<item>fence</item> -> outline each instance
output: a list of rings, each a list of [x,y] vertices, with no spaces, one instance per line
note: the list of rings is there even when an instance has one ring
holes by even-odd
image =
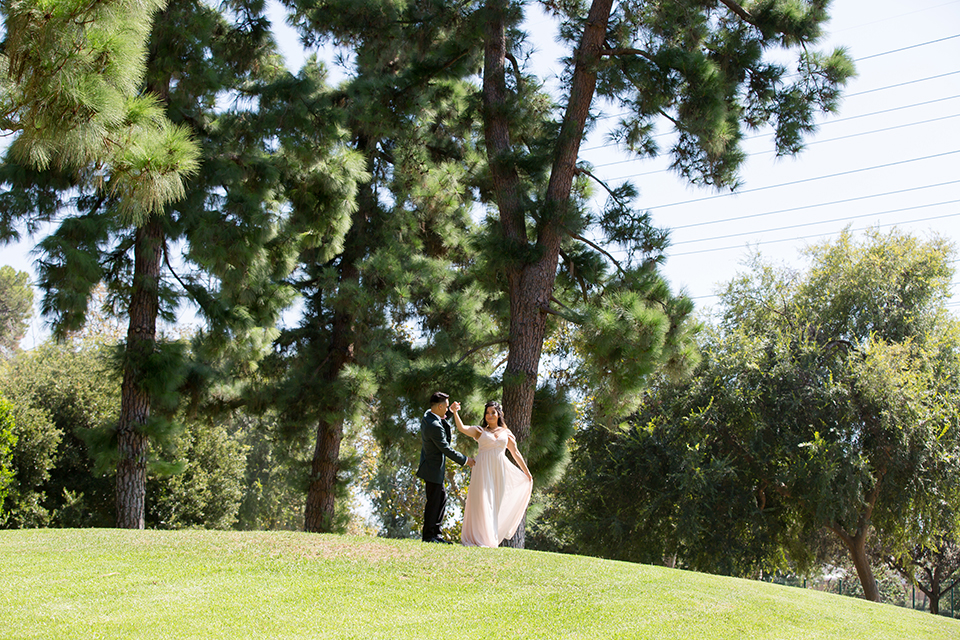
[[[960,584],[956,584],[947,592],[941,595],[939,606],[939,615],[952,618],[960,618],[960,611],[958,607],[960,603]],[[929,603],[926,594],[916,588],[916,586],[910,585],[901,606],[923,611],[929,611]],[[845,593],[843,578],[836,578],[836,593],[853,597],[862,597],[862,592],[859,591],[859,582],[854,579],[847,582],[857,585],[857,591],[848,586]],[[833,592],[832,579],[824,583],[820,581],[819,586],[810,587]],[[803,578],[802,585],[794,582],[794,586],[808,588],[807,579]]]

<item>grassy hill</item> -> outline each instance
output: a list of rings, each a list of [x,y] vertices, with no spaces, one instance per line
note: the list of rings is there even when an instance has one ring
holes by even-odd
[[[473,549],[405,541],[295,533],[90,530],[0,531],[0,582],[5,606],[0,607],[0,635],[4,638],[135,638],[139,639],[224,638],[597,638],[731,640],[764,639],[807,640],[822,638],[955,640],[960,637],[960,621],[820,592],[642,565],[510,549]]]

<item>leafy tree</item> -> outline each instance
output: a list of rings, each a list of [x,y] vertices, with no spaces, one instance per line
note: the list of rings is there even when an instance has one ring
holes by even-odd
[[[204,419],[187,422],[186,428],[167,445],[173,449],[166,457],[180,461],[175,473],[166,475],[152,474],[147,481],[148,504],[145,521],[154,527],[175,529],[199,527],[213,529],[230,529],[237,523],[239,511],[244,494],[244,482],[247,462],[243,444],[222,424],[213,424]]]
[[[13,448],[16,444],[17,440],[14,428],[13,406],[0,395],[0,517],[3,513],[3,504],[14,476],[14,472],[12,468],[12,458]]]
[[[333,38],[353,55],[354,75],[326,99],[337,108],[336,119],[349,134],[349,145],[364,157],[367,179],[360,184],[343,245],[307,247],[300,257],[300,267],[293,282],[305,301],[303,319],[277,341],[276,371],[282,382],[275,397],[278,414],[290,435],[302,439],[309,432],[312,448],[303,527],[309,531],[330,531],[343,526],[336,504],[342,500],[356,459],[346,455],[342,445],[349,428],[369,416],[380,421],[380,438],[396,447],[412,440],[397,418],[407,408],[400,397],[416,396],[414,414],[429,394],[424,388],[437,382],[429,356],[444,348],[434,337],[443,329],[447,338],[483,321],[475,315],[486,296],[462,273],[473,251],[467,243],[469,190],[466,171],[477,161],[469,143],[470,122],[467,116],[469,88],[461,79],[475,69],[476,56],[460,48],[455,27],[465,16],[461,8],[440,2],[322,2],[288,2],[293,20],[308,43]],[[418,324],[425,347],[415,349],[407,324]],[[448,294],[458,288],[462,297]]]
[[[265,416],[254,416],[238,411],[229,420],[236,437],[246,451],[245,475],[242,484],[244,490],[235,527],[242,530],[300,530],[303,526],[305,497],[302,465],[292,449],[288,440],[283,437],[276,416],[269,413]]]
[[[835,109],[840,86],[853,71],[842,51],[826,56],[808,51],[826,18],[826,2],[795,3],[772,0],[743,7],[733,2],[614,3],[610,1],[543,3],[561,22],[561,35],[571,51],[562,63],[567,91],[557,102],[539,92],[543,82],[522,65],[526,36],[520,28],[529,2],[488,0],[459,5],[472,16],[462,24],[462,53],[483,42],[483,79],[478,98],[483,125],[482,138],[487,164],[480,187],[483,199],[496,206],[485,226],[490,254],[484,262],[496,275],[488,279],[502,302],[503,333],[474,347],[507,344],[502,382],[505,413],[522,444],[530,438],[540,362],[547,337],[566,321],[575,325],[583,366],[607,421],[634,408],[647,376],[661,366],[680,373],[696,361],[690,341],[692,303],[673,294],[655,271],[667,239],[632,204],[636,194],[630,185],[613,191],[601,212],[590,211],[589,167],[578,162],[579,147],[594,116],[595,98],[608,99],[628,112],[613,135],[640,155],[657,153],[652,126],[663,117],[675,127],[679,139],[671,150],[676,170],[693,181],[719,187],[736,186],[743,131],[771,125],[776,129],[778,153],[798,152],[804,134],[812,130],[814,111]],[[783,49],[803,50],[793,68],[770,62],[767,53]],[[632,257],[623,263],[612,258],[617,250]],[[523,528],[512,543],[522,546]]]
[[[19,272],[8,266],[2,266],[0,270],[0,354],[12,354],[18,347],[20,342],[24,335],[33,312],[33,291],[29,283],[29,274],[25,272]]]
[[[100,341],[101,332],[88,325],[86,332],[65,343],[47,342],[6,362],[0,389],[11,401],[11,416],[16,415],[12,459],[14,475],[8,503],[1,522],[6,527],[54,526],[63,527],[110,526],[115,512],[113,481],[115,457],[104,456],[100,442],[112,438],[120,405],[120,379],[112,363],[112,345]],[[181,413],[176,416],[183,427],[173,438],[151,442],[151,454],[176,463],[155,464],[147,479],[145,525],[154,528],[198,527],[228,529],[238,523],[241,505],[247,494],[263,488],[246,482],[247,467],[258,463],[247,451],[254,434],[235,427],[237,419],[211,418],[208,410],[198,410],[192,415]],[[267,520],[276,503],[252,509],[249,518]],[[280,462],[274,461],[269,473],[282,473]]]
[[[96,434],[111,430],[116,423],[120,399],[119,379],[110,362],[110,348],[95,343],[78,341],[60,345],[48,342],[18,354],[7,362],[0,387],[13,406],[17,440],[12,452],[15,476],[2,526],[11,528],[45,526],[77,527],[84,526],[109,526],[115,508],[111,481],[97,472],[95,460],[89,444]]]
[[[483,46],[483,84],[477,97],[483,124],[482,139],[489,167],[478,175],[481,198],[496,205],[496,213],[484,222],[486,238],[480,245],[489,293],[502,300],[493,306],[495,325],[465,336],[474,340],[459,348],[495,363],[498,345],[508,345],[502,381],[504,406],[511,424],[524,444],[529,437],[544,339],[564,321],[585,329],[578,336],[584,364],[611,415],[630,411],[647,376],[661,364],[680,371],[696,359],[689,349],[690,301],[675,298],[655,272],[665,240],[630,204],[634,194],[630,187],[615,192],[600,214],[587,209],[589,169],[576,163],[595,97],[609,98],[629,109],[618,135],[629,147],[642,153],[653,153],[652,123],[664,113],[676,125],[680,140],[672,150],[679,171],[693,180],[719,186],[735,185],[743,129],[775,125],[781,154],[797,151],[817,109],[834,109],[839,86],[850,73],[849,60],[840,52],[828,57],[804,51],[794,70],[766,61],[765,51],[813,44],[826,17],[825,3],[766,2],[746,8],[733,3],[686,2],[652,6],[599,0],[591,3],[551,3],[547,6],[563,23],[562,34],[575,50],[566,65],[569,92],[558,105],[539,91],[540,81],[522,69],[524,2],[489,0],[448,6],[444,3],[312,3],[294,14],[297,25],[352,48],[360,77],[370,86],[394,73],[387,95],[369,96],[375,103],[397,105],[417,86],[395,80],[434,78],[437,71],[458,70]],[[616,263],[606,245],[636,257],[627,264]],[[457,372],[436,370],[437,384],[459,378]],[[425,48],[428,58],[409,65],[412,56]],[[400,109],[373,123],[390,122]]]
[[[936,615],[940,613],[940,604],[942,599],[960,584],[960,546],[952,535],[939,534],[925,544],[918,545],[906,553],[884,556],[883,561],[891,568],[922,591],[927,597],[930,613]],[[955,522],[951,528],[956,529]],[[945,528],[940,531],[950,531]]]
[[[575,474],[561,501],[573,540],[606,554],[612,550],[647,560],[673,555],[688,566],[741,574],[760,568],[782,568],[788,558],[800,569],[811,566],[818,529],[827,529],[843,543],[858,573],[866,599],[880,598],[867,552],[872,531],[897,559],[917,548],[936,548],[938,535],[953,535],[954,522],[947,527],[943,508],[955,510],[958,451],[957,380],[958,327],[943,308],[952,277],[950,245],[939,239],[923,242],[895,231],[886,237],[874,231],[859,245],[849,234],[810,249],[812,268],[803,276],[755,263],[751,272],[732,282],[723,296],[722,320],[715,336],[704,345],[704,362],[690,382],[656,386],[625,431],[583,433],[574,456]]]
[[[577,158],[597,98],[608,99],[628,112],[613,135],[640,155],[657,154],[653,126],[661,117],[672,123],[679,137],[670,151],[677,171],[694,182],[721,187],[737,185],[737,170],[744,156],[739,145],[746,130],[774,126],[779,154],[797,153],[817,110],[835,110],[840,87],[853,70],[842,50],[828,56],[811,51],[827,18],[826,1],[798,2],[774,0],[753,3],[685,1],[665,3],[595,1],[543,3],[561,22],[561,35],[571,50],[563,65],[567,89],[559,104],[535,110],[537,78],[526,74],[517,66],[524,40],[519,28],[527,2],[488,0],[482,3],[484,56],[482,97],[483,137],[490,168],[489,188],[498,216],[489,229],[507,254],[498,266],[510,304],[507,365],[504,374],[504,409],[521,441],[528,437],[543,343],[552,329],[551,314],[563,316],[581,326],[584,357],[595,369],[599,404],[616,417],[633,408],[646,376],[662,363],[677,371],[693,362],[688,341],[690,302],[673,296],[654,271],[665,240],[631,204],[635,192],[630,186],[614,191],[602,212],[590,212],[585,205],[587,168]],[[797,50],[801,53],[793,68],[769,61],[768,52]],[[633,259],[627,264],[617,264],[603,247],[618,248]]]

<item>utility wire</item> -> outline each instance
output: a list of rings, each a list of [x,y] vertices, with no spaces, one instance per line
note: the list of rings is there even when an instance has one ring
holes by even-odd
[[[650,207],[650,211],[706,201],[738,195],[762,191],[843,176],[897,166],[944,157],[955,154],[960,153],[960,149],[952,151],[878,165],[820,176],[772,185],[747,189],[698,198],[659,205]]]
[[[866,60],[914,49],[955,39],[960,38],[960,34],[949,36],[900,48],[866,56],[861,57],[854,60],[856,62]]]
[[[756,246],[768,245],[801,240],[808,240],[812,238],[818,238],[832,236],[836,232],[825,232],[808,236],[801,236],[774,240],[762,241],[757,241]],[[668,254],[669,258],[684,256],[706,253],[710,253],[735,249],[741,249],[744,245],[733,245],[717,248],[689,251],[680,253]],[[940,216],[935,216],[911,221],[914,222],[922,222],[960,216],[960,213],[953,213]],[[855,232],[861,232],[866,230],[887,227],[896,226],[903,223],[888,223],[890,224],[874,225],[853,230]]]
[[[959,70],[912,80],[847,94],[844,94],[844,98],[856,97],[887,90],[895,88],[899,88],[932,80],[940,79],[954,75],[960,74]],[[596,120],[603,120],[630,115],[630,112],[621,112],[616,114],[611,114],[598,116]],[[660,137],[671,134],[668,132],[655,135],[654,137]],[[828,123],[841,122],[847,119],[832,120]]]
[[[887,109],[825,121],[819,124],[819,126],[827,126],[864,118],[891,113],[904,110],[956,99],[960,98],[960,94],[954,95]],[[617,142],[611,142],[596,146],[585,148],[580,151],[584,152],[618,147]],[[773,134],[767,133],[743,137],[744,142],[769,137]],[[658,138],[675,135],[675,132],[665,132],[656,134],[652,138]],[[658,157],[666,154],[658,154]],[[808,146],[815,143],[811,142]]]
[[[817,139],[805,144],[806,147],[822,144],[893,131],[900,129],[932,123],[954,118],[960,117],[960,112],[926,120],[896,125],[880,129],[824,139]],[[595,169],[630,163],[639,162],[638,158],[630,158],[613,162],[591,165]],[[776,153],[775,149],[744,154],[748,157],[756,157]],[[629,177],[637,177],[663,172],[666,168],[648,173],[637,174]],[[656,158],[662,157],[666,154],[658,154]],[[744,140],[755,139],[755,137],[751,137]],[[598,147],[598,149],[606,147]]]
[[[944,205],[960,203],[960,199],[953,200],[877,212],[848,216],[836,219],[800,223],[781,227],[750,231],[690,240],[671,242],[670,246],[675,246],[733,238],[813,226],[824,224],[832,224],[845,221],[904,212]],[[919,222],[946,217],[951,217],[959,214],[950,214],[945,216],[940,216],[915,220],[909,222]]]
[[[806,209],[843,204],[875,198],[946,186],[960,184],[960,180],[955,180],[934,184],[911,187],[882,193],[872,194],[810,205],[801,206],[761,213],[751,214],[735,217],[676,226],[670,228],[674,230],[691,228],[744,220],[783,213],[788,213]]]
[[[912,80],[882,87],[875,88],[847,94],[844,94],[844,98],[855,97],[868,94],[895,88],[899,88],[931,80],[944,78],[953,75],[960,74],[960,70],[944,73],[919,79]]]

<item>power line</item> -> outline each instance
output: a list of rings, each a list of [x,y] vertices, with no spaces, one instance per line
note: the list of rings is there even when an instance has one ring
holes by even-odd
[[[847,94],[843,97],[854,97],[871,93],[910,85],[946,77],[960,73],[960,71],[952,71],[928,77],[906,81],[899,83],[853,93]],[[960,34],[904,47],[855,59],[854,62],[865,60],[900,52],[946,41],[953,39],[960,38]],[[614,114],[598,116],[597,120],[602,120],[619,117],[630,114],[628,112],[622,112],[618,114]]]
[[[896,125],[870,131],[824,139],[817,139],[805,144],[806,147],[822,144],[893,131],[914,126],[929,124],[953,118],[960,117],[960,112],[926,120]],[[629,158],[624,160],[592,165],[594,169],[636,162],[638,158]],[[754,157],[776,153],[775,149],[746,154],[747,157]],[[655,171],[632,175],[626,177],[638,177],[663,172],[667,169],[660,169]],[[753,136],[744,140],[756,139],[770,134],[766,134],[762,136]],[[665,155],[661,153],[655,157],[659,158]],[[606,147],[597,147],[597,149]]]
[[[960,98],[960,94],[933,99],[927,101],[894,107],[887,109],[829,120],[819,123],[819,126],[827,126],[878,115],[882,115],[951,100]],[[617,143],[613,142],[583,149],[581,151],[585,152],[617,147]],[[767,133],[744,137],[744,141],[754,140],[768,137],[773,134]],[[676,133],[672,131],[656,134],[652,137],[659,138],[673,135]],[[808,146],[816,143],[810,142]],[[626,176],[629,177],[638,177],[636,176]]]
[[[929,45],[943,42],[955,39],[960,38],[960,34],[949,36],[925,42],[879,53],[866,56],[855,59],[855,62],[866,60],[901,52]]]
[[[856,97],[868,94],[911,85],[933,80],[940,79],[954,75],[960,74],[960,71],[953,71],[931,76],[910,80],[898,83],[852,93],[844,94],[844,98]],[[620,117],[631,114],[628,112],[619,112],[621,113],[600,116],[596,119],[602,120]],[[662,133],[653,137],[661,137],[670,133]],[[829,122],[842,122],[843,119]]]
[[[812,238],[819,238],[834,235],[835,232],[826,232],[819,234],[815,234],[812,236],[801,236],[790,238],[757,242],[756,246],[768,245],[801,240],[806,240]],[[671,258],[691,255],[724,251],[743,248],[743,244],[724,247],[691,251],[680,253],[670,254],[666,257]],[[953,213],[940,216],[935,216],[912,221],[913,223],[931,221],[960,216],[960,213]],[[871,229],[895,226],[903,223],[888,223],[890,224],[876,225],[855,229],[854,232],[860,232]]]
[[[960,183],[960,179],[941,183],[911,187],[882,193],[872,194],[827,202],[784,209],[735,217],[676,226],[670,227],[675,230],[684,229],[737,221],[783,213],[788,213],[811,208],[836,205],[876,198],[951,185]]]
[[[674,246],[719,240],[758,234],[812,226],[824,224],[831,224],[845,221],[915,210],[960,203],[960,199],[901,208],[879,212],[842,217],[837,219],[800,223],[781,227],[737,233],[719,236],[674,242],[669,246]],[[950,215],[914,220],[909,222],[920,222],[943,217],[951,217],[958,214],[948,214]]]
[[[912,80],[877,88],[846,94],[843,95],[846,98],[859,96],[895,88],[899,88],[931,80],[944,78],[953,75],[960,74],[960,71],[954,71],[918,79]]]
[[[878,165],[820,176],[756,188],[737,191],[659,205],[649,208],[654,210],[718,199],[742,194],[751,193],[827,179],[902,165],[949,156],[960,152],[959,150],[952,151],[916,158]]]

